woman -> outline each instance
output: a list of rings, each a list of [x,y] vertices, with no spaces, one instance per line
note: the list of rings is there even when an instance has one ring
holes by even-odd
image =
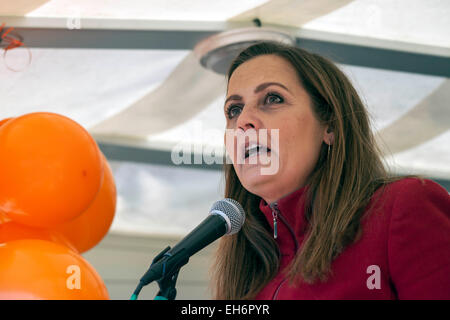
[[[233,61],[228,73],[227,97],[224,108],[228,129],[243,133],[267,130],[271,142],[271,132],[276,132],[279,138],[278,148],[256,141],[240,144],[226,136],[225,143],[234,163],[225,165],[226,196],[241,203],[246,213],[246,222],[238,234],[220,239],[214,273],[215,299],[450,299],[450,198],[448,192],[433,181],[413,176],[391,177],[384,167],[370,127],[367,112],[351,83],[337,67],[326,59],[298,48],[270,42],[263,42],[250,46]],[[279,168],[272,174],[261,174],[261,169],[268,164],[261,161],[254,164],[240,162],[235,149],[243,148],[244,159],[265,154],[277,159]]]

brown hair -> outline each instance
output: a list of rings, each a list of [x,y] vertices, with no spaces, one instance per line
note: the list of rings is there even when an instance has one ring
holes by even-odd
[[[271,54],[279,56],[287,60],[296,70],[301,83],[311,98],[313,113],[322,124],[328,124],[334,133],[334,141],[328,158],[328,145],[323,143],[317,163],[307,182],[306,197],[306,214],[309,224],[306,238],[286,272],[292,285],[301,280],[312,283],[318,280],[325,281],[329,275],[331,262],[348,245],[357,240],[360,233],[360,221],[368,203],[374,193],[378,188],[403,177],[390,176],[385,168],[381,159],[381,151],[377,146],[371,130],[368,114],[360,98],[348,78],[330,61],[318,55],[296,47],[273,42],[260,42],[249,47],[240,53],[233,61],[228,72],[228,81],[235,70],[243,63],[257,56]],[[225,183],[225,197],[234,199],[241,203],[246,213],[246,221],[240,232],[231,236],[224,237],[220,240],[213,272],[214,295],[216,299],[252,299],[278,272],[280,256],[278,246],[271,234],[269,224],[259,209],[261,198],[245,189],[240,182],[232,164],[224,163]]]

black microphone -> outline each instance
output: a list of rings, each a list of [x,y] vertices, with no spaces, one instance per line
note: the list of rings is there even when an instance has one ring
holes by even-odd
[[[149,269],[140,280],[139,286],[140,288],[152,282],[171,276],[178,272],[180,268],[188,262],[190,257],[217,239],[226,234],[230,235],[238,232],[244,223],[245,219],[245,213],[239,202],[229,198],[225,198],[214,203],[210,210],[208,217],[176,245],[171,249],[169,247],[162,251],[153,261]],[[138,289],[132,297],[137,298]]]

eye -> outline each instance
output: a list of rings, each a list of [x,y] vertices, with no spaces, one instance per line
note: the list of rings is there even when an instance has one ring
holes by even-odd
[[[242,110],[242,106],[238,105],[231,105],[227,108],[226,113],[229,119],[231,119],[235,117],[240,114],[241,110]]]
[[[265,104],[282,103],[284,102],[283,98],[279,95],[275,93],[268,93],[265,98]]]

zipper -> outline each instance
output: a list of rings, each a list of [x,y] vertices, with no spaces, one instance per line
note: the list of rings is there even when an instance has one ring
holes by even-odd
[[[278,207],[278,206],[277,202],[274,202],[269,205],[272,210],[273,221],[274,239],[277,239],[278,233],[278,217],[279,217],[289,230],[294,240],[295,244],[295,252],[296,252],[299,246],[293,229],[290,225],[282,215]]]
[[[283,216],[280,211],[276,202],[274,202],[269,205],[272,210],[273,222],[274,235],[274,239],[277,239],[278,233],[278,218],[282,219],[281,220],[286,226],[291,234],[292,238],[294,239],[295,245],[295,252],[297,252],[299,245],[293,229],[291,226]],[[280,290],[282,286],[287,280],[287,277],[280,282],[280,283],[275,291],[274,296],[273,294],[272,300],[276,299]]]
[[[270,206],[272,210],[273,222],[273,232],[274,239],[277,239],[278,232],[277,229],[277,220],[279,211],[278,206],[279,205],[275,202],[273,203],[271,203]]]
[[[273,294],[272,300],[276,300],[277,297],[282,285],[287,281],[287,278],[284,279],[280,282],[282,283],[280,283],[275,291],[274,296]]]
[[[293,229],[291,226],[282,215],[280,211],[278,211],[278,215],[281,220],[286,226],[289,230],[295,243],[295,252],[297,252],[299,245]]]

